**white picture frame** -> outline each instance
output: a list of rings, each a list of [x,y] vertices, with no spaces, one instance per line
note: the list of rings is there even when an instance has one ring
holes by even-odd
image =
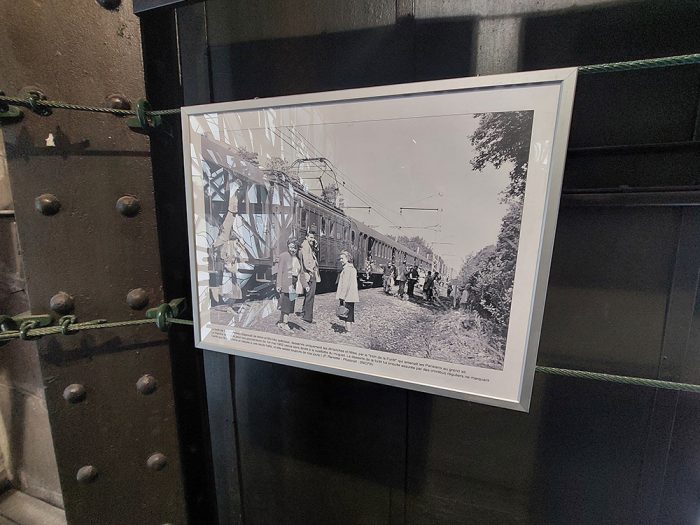
[[[529,410],[564,168],[577,72],[574,68],[444,80],[183,107],[182,120],[195,343],[200,348],[523,411]],[[499,325],[503,350],[495,358],[496,365],[473,366],[470,356],[436,359],[355,344],[369,328],[360,324],[388,312],[385,301],[396,299],[395,308],[423,307],[442,322],[454,322],[463,314],[462,328],[467,331],[483,305],[478,301],[470,311],[468,301],[448,312],[443,289],[459,285],[456,267],[448,277],[439,274],[442,293],[428,290],[415,302],[380,296],[374,288],[360,291],[357,326],[365,332],[343,339],[325,331],[328,321],[294,331],[272,330],[269,316],[276,317],[284,295],[271,290],[281,256],[283,235],[309,233],[310,225],[301,226],[301,208],[320,204],[309,196],[315,191],[304,178],[269,167],[278,156],[288,171],[312,162],[309,151],[328,162],[321,175],[336,171],[343,173],[342,182],[336,177],[334,200],[328,207],[339,231],[330,234],[339,248],[350,243],[352,257],[365,253],[366,281],[377,282],[371,248],[375,246],[382,268],[388,265],[389,249],[419,266],[427,261],[417,249],[397,250],[387,232],[364,223],[346,207],[338,207],[338,194],[347,186],[377,205],[376,213],[387,217],[397,202],[381,199],[379,177],[396,177],[396,185],[433,185],[433,176],[417,180],[415,175],[371,174],[371,165],[361,170],[351,152],[360,142],[382,144],[388,158],[394,154],[417,165],[420,158],[435,154],[451,126],[471,126],[469,117],[480,123],[479,114],[528,114],[531,121],[523,195],[519,194],[522,210],[507,325]],[[458,151],[459,161],[449,158],[454,148],[434,158],[447,167],[439,172],[448,188],[464,184],[463,176],[469,176],[479,188],[486,179],[446,169],[474,153]],[[414,132],[429,142],[432,135],[440,144],[422,145],[425,156],[397,155],[397,143],[407,143]],[[360,223],[376,232],[370,248],[348,234]],[[222,246],[221,231],[242,255],[214,256]],[[447,272],[447,255],[441,257],[433,243],[429,262],[434,271],[438,262]],[[492,218],[482,224],[472,220],[461,230],[493,230]],[[505,210],[508,187],[502,187],[491,208]],[[255,185],[264,186],[265,202],[256,202],[254,192],[240,196]],[[333,301],[320,292],[315,298],[326,316]],[[354,173],[362,173],[364,189],[353,183],[347,165],[355,166]],[[241,206],[232,208],[232,190],[250,215],[245,216]],[[345,166],[324,155],[331,148],[337,158],[346,158]],[[222,291],[222,274],[230,276],[229,291]],[[458,206],[446,211],[436,205],[433,209],[454,217]],[[214,177],[220,177],[224,186],[212,189]],[[323,334],[323,340],[306,335],[314,331]],[[228,303],[212,306],[228,293]],[[485,325],[495,326],[496,321],[484,318]],[[503,181],[503,173],[489,169]],[[472,147],[464,136],[465,149]],[[498,169],[508,170],[508,161]],[[374,335],[383,333],[375,325]]]

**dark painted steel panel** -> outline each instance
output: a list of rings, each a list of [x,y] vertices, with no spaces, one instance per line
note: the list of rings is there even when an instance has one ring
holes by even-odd
[[[209,444],[207,396],[204,385],[204,364],[201,352],[194,348],[192,329],[183,326],[170,329],[170,342],[178,420],[189,524],[215,524],[216,509],[212,452]],[[162,270],[164,288],[167,297],[190,297],[189,269],[189,253],[187,245],[184,178],[181,174],[183,164],[181,143],[180,114],[164,118],[164,133],[155,133],[150,138],[153,168],[153,177],[161,256],[164,262]],[[184,37],[179,30],[183,27],[190,27],[192,18],[191,13],[203,9],[203,3],[171,9],[149,11],[140,16],[143,43],[145,79],[148,99],[155,108],[175,108],[183,104],[183,82],[189,87],[192,79],[207,83],[208,75],[196,76],[188,74],[188,53],[194,51],[193,41],[182,40],[178,46],[179,39]],[[205,43],[204,29],[198,32],[191,30],[193,37],[198,33]],[[180,76],[180,62],[183,62],[183,77]]]
[[[136,14],[141,14],[147,11],[163,7],[174,7],[185,4],[189,0],[133,0],[133,9]]]
[[[247,523],[405,522],[410,523],[510,523],[635,522],[642,477],[665,475],[643,466],[656,446],[648,438],[654,430],[669,438],[668,420],[651,389],[537,375],[531,414],[523,414],[238,358],[234,378],[235,412],[225,398],[209,415],[237,413],[240,466],[241,492]],[[682,215],[675,208],[575,208],[561,210],[541,351],[541,363],[657,377]],[[404,18],[396,26],[290,38],[278,38],[210,47],[212,94],[216,101],[469,75],[474,19],[416,21]],[[696,126],[698,67],[581,77],[571,144],[585,146],[690,140]],[[636,5],[627,17],[612,16],[619,27],[607,26],[607,9],[577,10],[559,18],[559,14],[525,23],[522,64],[528,69],[643,57],[651,47],[663,55],[696,51],[698,40],[693,21],[694,5],[684,4],[650,10],[665,34],[676,31],[661,45],[651,17]],[[641,149],[630,152],[599,152],[571,157],[565,180],[568,189],[697,184],[697,156],[691,148],[670,152]],[[673,436],[669,467],[694,454],[689,437],[697,422],[679,412],[689,427]],[[689,512],[697,479],[685,468],[666,476],[668,492],[686,478],[694,482],[675,500],[676,508]],[[226,41],[226,26],[209,24],[218,42]],[[668,502],[662,501],[660,516],[682,516]],[[232,447],[221,439],[232,432],[228,426],[213,446]],[[403,17],[409,3],[398,2]],[[183,69],[199,71],[192,63]],[[575,28],[581,19],[585,30]]]
[[[405,392],[400,389],[246,359],[237,359],[235,385],[245,517],[248,524],[276,523],[282,518],[287,523],[401,523],[403,519],[406,414],[404,410]]]
[[[40,117],[26,110],[23,122],[3,128],[20,240],[23,251],[30,308],[36,313],[49,313],[49,299],[60,290],[74,296],[74,312],[80,320],[141,318],[144,312],[129,309],[125,295],[133,288],[146,289],[151,307],[163,300],[148,139],[129,130],[124,120],[112,116],[56,110],[50,117]],[[167,336],[147,325],[136,328],[83,332],[69,337],[52,336],[24,345],[38,345],[53,437],[67,517],[71,524],[185,523],[185,512]],[[118,12],[108,11],[91,1],[74,1],[51,7],[41,4],[5,5],[3,14],[14,22],[5,26],[0,45],[14,53],[3,54],[4,90],[15,95],[23,86],[36,85],[51,98],[98,105],[115,92],[135,100],[143,95],[139,30],[136,18],[124,7]],[[42,193],[55,193],[62,206],[55,216],[45,216],[35,210],[34,199]],[[116,210],[116,200],[125,195],[137,196],[141,205],[140,214],[130,219]],[[87,393],[85,401],[71,405],[63,397],[63,390],[71,383],[83,384]],[[152,374],[159,386],[150,396],[137,392],[136,383],[143,374]],[[167,456],[167,466],[159,472],[146,467],[147,458],[157,451]],[[93,483],[80,483],[76,478],[79,468],[92,464],[99,472]],[[50,34],[50,52],[46,46]]]

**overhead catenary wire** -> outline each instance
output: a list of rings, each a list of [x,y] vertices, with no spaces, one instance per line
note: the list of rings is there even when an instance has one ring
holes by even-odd
[[[385,207],[382,203],[365,191],[359,186],[353,182],[351,178],[346,175],[342,170],[329,159],[328,161],[335,173],[341,177],[343,183],[343,187],[361,201],[369,205],[376,213],[387,221],[390,225],[397,226],[396,221],[388,218],[385,213],[390,215],[392,212]],[[297,130],[287,127],[286,129],[291,132],[294,132],[306,142],[315,154],[323,156],[322,152]],[[383,213],[378,210],[385,210]]]
[[[383,208],[379,202],[370,197],[366,198],[362,196],[363,190],[353,183],[350,180],[330,159],[326,159],[336,176],[340,175],[343,180],[343,188],[356,197],[357,199],[366,204],[378,215],[386,220],[390,224],[396,226],[396,223],[390,219],[383,213],[377,210]],[[287,131],[291,138],[298,146],[294,146],[286,140],[275,130],[277,135],[295,150],[299,155],[303,156],[307,155],[301,149],[311,150],[314,155],[325,158],[322,152],[317,148],[299,132],[288,126],[279,129]],[[309,146],[305,146],[297,140],[300,136]]]

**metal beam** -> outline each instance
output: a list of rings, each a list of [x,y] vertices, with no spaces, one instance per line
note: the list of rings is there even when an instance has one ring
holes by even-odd
[[[191,0],[133,0],[133,9],[135,14],[139,15],[147,11],[149,11],[163,7],[175,7],[183,5],[187,3],[191,3]]]
[[[62,110],[45,117],[27,111],[22,123],[4,126],[5,142],[26,154],[8,156],[8,171],[12,185],[19,238],[22,247],[30,311],[58,316],[70,313],[82,320],[94,318],[125,319],[144,316],[140,308],[161,303],[163,297],[150,160],[140,153],[149,150],[148,138],[130,131],[123,118]],[[103,330],[69,336],[47,336],[35,342],[26,341],[17,344],[38,348],[51,430],[67,519],[70,524],[185,523],[186,517],[167,335],[147,326],[127,331]],[[77,2],[66,2],[66,6],[50,8],[43,5],[7,4],[3,14],[14,21],[0,35],[0,46],[25,51],[3,56],[3,90],[14,95],[33,85],[50,97],[79,100],[89,105],[103,105],[108,96],[118,93],[133,101],[144,96],[138,20],[124,3],[118,15],[94,2],[80,4],[80,16],[76,16]],[[123,196],[135,197],[140,206],[136,216],[120,214],[116,202]],[[27,53],[49,34],[53,35],[51,53]],[[86,151],[102,151],[102,155],[82,155],[64,145],[86,143]],[[37,156],[36,151],[49,145],[61,154]],[[139,304],[126,302],[130,291],[138,289]],[[64,142],[50,141],[51,135],[64,137]]]

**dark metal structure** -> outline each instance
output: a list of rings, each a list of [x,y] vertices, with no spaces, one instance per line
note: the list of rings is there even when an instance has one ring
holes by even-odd
[[[220,523],[450,523],[691,523],[697,512],[695,495],[700,477],[687,466],[697,460],[698,396],[564,378],[537,375],[530,414],[521,414],[408,391],[206,352],[204,357],[216,497]],[[700,248],[694,234],[698,225],[698,66],[591,75],[579,79],[567,167],[539,359],[540,364],[665,379],[698,381],[692,348],[698,332],[697,279],[700,268]],[[309,31],[290,36],[288,21],[268,2],[250,8],[211,0],[142,16],[145,35],[177,30],[180,64],[184,105],[458,76],[473,75],[481,26],[478,16],[429,18],[432,2],[396,2],[394,24],[340,31]],[[536,69],[695,52],[700,48],[697,5],[651,3],[643,9],[635,4],[522,15],[520,25],[519,69]],[[185,220],[168,208],[161,217],[183,234],[168,233],[168,255],[186,267]],[[173,195],[171,169],[155,163],[156,186],[169,186],[156,199],[163,204]],[[151,101],[164,106],[174,99],[158,76],[147,80]],[[162,49],[146,46],[145,59],[162,65]],[[188,288],[179,280],[171,284],[184,294]],[[175,342],[184,353],[191,341]],[[260,25],[261,38],[248,38]]]
[[[103,330],[12,345],[37,345],[66,512],[69,523],[221,523],[432,523],[694,523],[698,514],[700,399],[697,395],[538,374],[529,415],[405,390],[194,349],[190,331],[174,326],[167,338],[148,325],[125,332]],[[492,14],[479,2],[385,1],[329,2],[255,2],[135,0],[132,7],[140,14],[141,38],[128,1],[107,9],[92,0],[74,0],[73,9],[42,11],[41,3],[7,3],[2,10],[9,23],[1,35],[3,80],[0,88],[12,95],[34,89],[50,97],[90,104],[132,102],[146,93],[154,108],[169,108],[200,103],[472,75],[488,64],[503,64],[498,53],[483,55],[491,25],[519,28],[502,39],[517,43],[518,68],[525,70],[699,52],[700,9],[692,2],[605,3],[587,8]],[[583,75],[579,81],[538,364],[699,383],[700,276],[700,154],[700,66]],[[179,120],[171,115],[148,137],[130,131],[123,118],[61,111],[45,117],[26,111],[23,121],[2,127],[32,312],[123,319],[144,314],[140,309],[190,292]],[[486,3],[499,11],[523,2]]]
[[[43,117],[27,110],[22,121],[2,127],[31,311],[59,316],[73,313],[80,321],[97,318],[124,319],[144,316],[143,308],[163,302],[163,295],[148,137],[132,132],[119,117],[57,110]],[[126,332],[96,331],[14,344],[14,352],[37,346],[66,515],[70,524],[185,523],[186,511],[168,337],[148,326]],[[7,3],[3,5],[4,29],[0,37],[3,90],[14,96],[34,89],[46,96],[95,105],[111,103],[110,94],[133,101],[143,96],[143,76],[138,22],[125,4],[117,11],[105,9],[95,1],[75,1],[62,7]]]

